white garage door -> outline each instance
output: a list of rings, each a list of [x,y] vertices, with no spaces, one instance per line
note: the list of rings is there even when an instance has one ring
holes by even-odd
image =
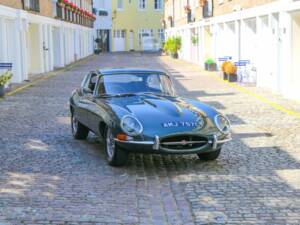
[[[146,51],[150,51],[155,49],[153,37],[149,36],[143,36],[143,50]]]
[[[125,30],[115,30],[114,33],[114,51],[125,51]]]

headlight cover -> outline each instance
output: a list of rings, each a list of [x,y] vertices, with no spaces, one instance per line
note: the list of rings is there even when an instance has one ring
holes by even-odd
[[[130,115],[125,115],[127,116],[122,117],[120,127],[121,125],[122,130],[128,135],[132,136],[136,136],[142,133],[143,129],[143,127],[141,123],[135,117]]]
[[[214,119],[216,125],[219,131],[224,134],[229,134],[230,132],[231,125],[229,120],[224,116],[220,114],[218,115],[216,115]]]

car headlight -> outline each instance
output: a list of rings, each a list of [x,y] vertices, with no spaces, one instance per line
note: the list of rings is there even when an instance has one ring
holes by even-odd
[[[123,131],[127,134],[131,136],[136,136],[142,133],[143,129],[143,127],[141,123],[134,117],[130,115],[125,115],[127,116],[122,117],[121,122],[121,124],[120,124]]]
[[[214,119],[216,125],[218,129],[221,133],[226,134],[230,133],[230,129],[231,125],[229,120],[224,116],[220,114],[218,115],[216,115]]]

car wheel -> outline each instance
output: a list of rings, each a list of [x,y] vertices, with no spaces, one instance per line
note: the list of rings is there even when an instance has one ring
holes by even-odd
[[[219,149],[213,152],[203,153],[199,153],[197,154],[200,159],[202,160],[209,161],[215,160],[219,157],[221,150],[222,149]]]
[[[115,142],[112,132],[110,128],[107,128],[105,134],[105,143],[106,157],[109,164],[109,165],[114,166],[123,166],[126,164],[128,157],[128,153],[116,145]]]
[[[71,119],[71,125],[73,137],[76,139],[82,140],[87,138],[89,131],[89,129],[79,122],[76,117],[72,114]]]

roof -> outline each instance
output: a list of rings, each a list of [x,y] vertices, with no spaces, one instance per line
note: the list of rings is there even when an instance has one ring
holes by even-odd
[[[162,70],[149,69],[137,68],[110,68],[108,69],[99,69],[99,72],[104,75],[120,74],[124,74],[131,73],[129,74],[136,73],[157,73],[166,74],[166,72]]]

